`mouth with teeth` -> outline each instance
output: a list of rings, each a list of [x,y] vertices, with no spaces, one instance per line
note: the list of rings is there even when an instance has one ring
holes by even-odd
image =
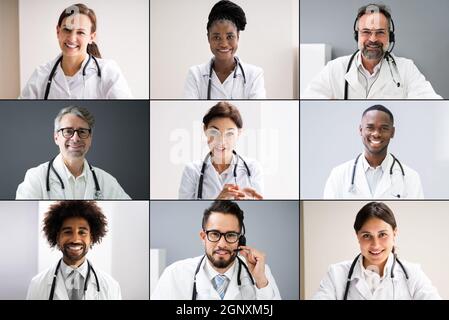
[[[380,256],[385,250],[383,249],[381,250],[370,250],[368,251],[371,256],[376,257]]]
[[[66,42],[64,44],[66,48],[73,49],[78,49],[79,47],[78,45]]]
[[[63,246],[63,251],[64,255],[71,259],[77,259],[81,258],[87,253],[85,245],[80,243],[70,243]]]

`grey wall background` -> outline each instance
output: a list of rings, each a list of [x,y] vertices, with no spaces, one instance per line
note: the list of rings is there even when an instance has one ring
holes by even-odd
[[[266,262],[270,267],[283,299],[299,300],[299,203],[294,201],[279,201],[245,202],[241,201],[237,203],[245,213],[245,225],[248,244],[266,253]],[[167,253],[166,260],[167,266],[176,261],[205,254],[199,234],[201,230],[201,223],[203,212],[212,203],[209,201],[150,201],[150,248],[165,248]]]
[[[322,198],[325,183],[332,168],[342,163],[353,159],[364,150],[359,130],[362,113],[366,108],[379,103],[391,110],[395,118],[396,136],[390,141],[389,152],[393,153],[400,161],[418,172],[421,178],[425,198],[444,199],[449,199],[449,146],[447,142],[449,138],[449,101],[337,101],[300,101],[300,185],[301,199],[315,199]]]
[[[0,199],[14,199],[18,184],[23,181],[27,169],[48,161],[60,152],[53,139],[54,119],[61,108],[73,104],[86,107],[92,112],[96,120],[94,129],[92,145],[86,157],[91,164],[108,172],[114,176],[129,195],[134,199],[149,199],[149,102],[141,101],[26,101],[0,101],[0,175],[3,181],[0,185]]]
[[[38,245],[36,240],[38,236],[37,228],[38,220],[38,202],[34,201],[0,201],[0,250],[2,257],[0,260],[0,300],[4,300],[8,299],[17,300],[25,299],[30,279],[37,274],[38,264]]]
[[[445,98],[449,98],[449,87],[447,86],[449,70],[449,64],[440,62],[445,61],[449,48],[449,24],[446,16],[449,11],[449,2],[445,0],[424,1],[420,0],[390,0],[381,2],[390,7],[396,29],[395,34],[397,42],[393,51],[397,56],[405,57],[413,60],[418,68],[432,84],[436,92]],[[353,26],[358,8],[371,2],[367,0],[300,0],[300,43],[324,43],[332,45],[332,59],[353,53],[358,47],[353,37]]]

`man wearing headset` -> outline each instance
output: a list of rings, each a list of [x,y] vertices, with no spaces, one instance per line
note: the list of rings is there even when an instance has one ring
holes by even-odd
[[[243,212],[235,202],[224,200],[217,200],[208,208],[204,211],[200,236],[204,246],[205,254],[198,257],[178,261],[167,267],[161,276],[150,299],[159,300],[262,300],[281,299],[280,294],[269,267],[265,263],[265,255],[254,248],[246,245],[245,231]]]
[[[61,201],[50,206],[49,210],[46,214],[43,223],[43,231],[51,247],[56,247],[62,252],[63,256],[57,263],[35,276],[31,281],[27,295],[27,300],[121,300],[121,292],[119,284],[109,275],[93,267],[86,257],[89,249],[96,243],[100,243],[107,231],[107,219],[95,202],[91,201]]]
[[[390,139],[394,137],[395,131],[393,113],[382,105],[374,105],[364,111],[359,129],[364,147],[364,152],[360,154],[354,159],[335,167],[332,171],[325,185],[324,194],[324,199],[344,199],[348,198],[371,199],[383,199],[387,198],[400,199],[406,198],[419,199],[424,198],[420,178],[418,173],[402,163],[392,154],[387,152]]]
[[[358,50],[351,56],[344,56],[329,62],[326,66],[312,81],[307,87],[301,98],[306,99],[442,99],[435,92],[431,85],[419,71],[412,60],[394,56],[391,52],[395,44],[394,23],[389,10],[385,5],[377,4],[370,4],[360,8],[354,23],[354,37],[358,44]]]
[[[93,128],[95,121],[94,117],[86,108],[75,106],[71,106],[61,109],[55,120],[54,140],[60,151],[58,155],[50,161],[30,169],[26,172],[24,181],[19,185],[16,194],[16,199],[51,199],[55,200],[72,199],[130,199],[115,178],[105,171],[90,165],[85,158],[92,142]]]

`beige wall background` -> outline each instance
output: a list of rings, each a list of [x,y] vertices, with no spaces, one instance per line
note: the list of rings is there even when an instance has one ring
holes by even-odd
[[[184,83],[189,67],[207,62],[212,56],[207,39],[206,30],[207,19],[212,7],[219,0],[150,0],[151,49],[150,60],[150,93],[152,99],[183,98]],[[237,55],[245,62],[263,67],[267,99],[297,99],[299,83],[298,65],[299,39],[299,0],[234,0],[244,9],[247,19],[247,27],[241,32]]]
[[[2,76],[0,76],[0,97],[3,99],[14,99],[18,97],[20,89],[19,80],[19,29],[18,6],[18,0],[0,0],[0,42],[2,45],[2,52],[0,62],[0,68]]]
[[[301,299],[310,299],[318,288],[321,280],[325,275],[329,265],[346,260],[353,260],[360,251],[353,227],[356,214],[367,201],[303,201],[302,206],[302,214],[301,263],[300,268],[304,274],[301,283]],[[404,260],[420,264],[425,273],[436,287],[443,299],[449,299],[449,273],[447,267],[449,263],[449,235],[447,231],[449,224],[449,203],[438,201],[385,201],[395,214],[398,227],[398,234],[396,242],[398,257]]]

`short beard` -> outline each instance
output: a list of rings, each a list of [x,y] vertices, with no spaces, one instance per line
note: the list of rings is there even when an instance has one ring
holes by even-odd
[[[361,50],[363,57],[364,57],[369,60],[379,60],[384,56],[385,52],[383,46],[380,46],[377,51],[376,49],[375,51],[366,49],[368,48],[364,44]],[[372,44],[374,43],[370,43],[368,44]]]
[[[237,254],[236,252],[232,252],[230,257],[229,260],[219,259],[215,259],[213,256],[206,252],[206,254],[209,260],[213,265],[215,268],[222,269],[226,268],[232,264],[235,261]]]

